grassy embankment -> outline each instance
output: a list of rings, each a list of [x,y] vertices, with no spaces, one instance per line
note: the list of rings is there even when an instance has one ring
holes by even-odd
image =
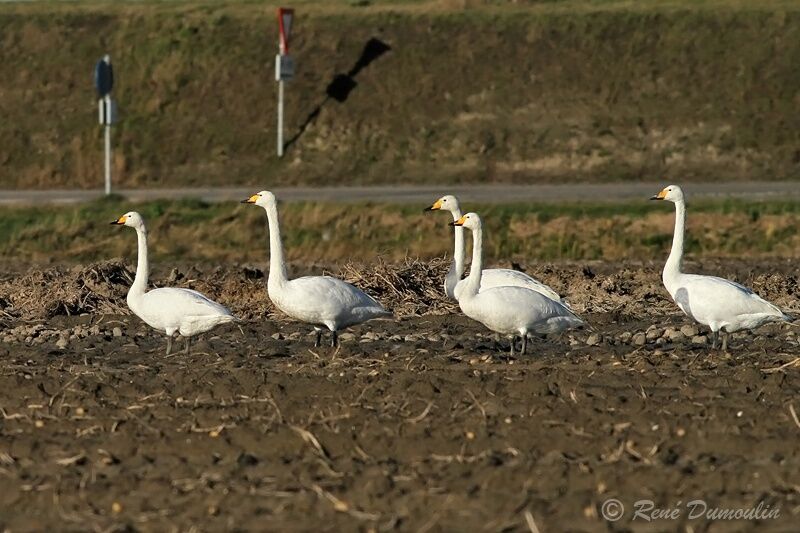
[[[207,204],[197,201],[157,201],[134,206],[113,197],[95,203],[58,208],[46,207],[4,208],[0,213],[0,252],[7,262],[82,262],[120,257],[135,262],[135,239],[132,229],[109,226],[109,222],[134,207],[149,221],[152,262],[265,262],[267,254],[265,216],[261,208],[236,204]],[[668,251],[674,220],[673,205],[644,202],[640,204],[504,205],[468,205],[483,216],[486,227],[484,248],[489,262],[611,259],[663,259]],[[452,253],[452,229],[448,227],[449,213],[423,213],[418,205],[286,203],[281,205],[281,222],[288,259],[336,264],[356,258],[367,263],[378,259],[397,260],[406,256],[431,257]],[[710,256],[793,257],[800,255],[800,202],[697,201],[689,205],[687,253],[694,257]]]
[[[115,180],[122,187],[271,183],[276,185],[419,182],[643,179],[797,179],[800,175],[800,38],[800,3],[787,1],[685,0],[642,2],[598,1],[408,1],[299,2],[292,52],[297,62],[297,75],[287,90],[287,140],[299,133],[307,118],[312,119],[281,161],[274,156],[275,91],[272,63],[277,41],[274,7],[258,2],[43,2],[1,5],[0,120],[0,187],[98,187],[102,182],[102,138],[91,81],[91,66],[105,52],[111,53],[116,70],[121,122],[114,128]],[[375,37],[392,49],[353,75],[356,85],[343,103],[325,96],[332,79],[353,70],[367,42]]]

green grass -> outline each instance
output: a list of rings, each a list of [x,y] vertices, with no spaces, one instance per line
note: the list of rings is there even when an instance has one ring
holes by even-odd
[[[76,263],[120,257],[135,261],[135,238],[132,230],[108,224],[132,208],[139,211],[148,221],[152,262],[265,262],[267,255],[265,217],[262,209],[238,204],[209,204],[194,200],[149,202],[133,206],[115,197],[83,205],[55,208],[51,206],[0,209],[0,252],[7,261]],[[668,251],[674,220],[672,205],[643,202],[639,204],[610,204],[472,205],[468,207],[481,214],[486,228],[484,248],[489,262],[551,260],[633,259],[642,260],[663,258]],[[313,262],[373,261],[380,257],[394,261],[407,256],[430,257],[452,254],[452,230],[448,225],[449,213],[421,213],[419,205],[281,203],[281,223],[287,255],[291,260]],[[755,202],[727,200],[693,202],[689,207],[687,251],[690,256],[797,256],[800,251],[800,203],[783,201]]]

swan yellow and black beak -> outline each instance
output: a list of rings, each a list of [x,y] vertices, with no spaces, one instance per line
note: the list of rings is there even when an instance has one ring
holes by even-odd
[[[436,210],[440,210],[442,207],[442,200],[440,199],[430,206],[424,209],[424,212]]]
[[[124,215],[115,221],[113,221],[109,224],[112,225],[124,225],[127,219],[128,218]]]
[[[255,204],[259,197],[258,194],[254,194],[247,199],[246,200],[242,200],[241,203],[248,204]]]
[[[463,226],[466,220],[466,215],[464,215],[457,220],[449,223],[450,226]]]
[[[651,197],[650,200],[664,200],[664,199],[667,194],[667,190],[666,188],[661,190],[658,194]]]

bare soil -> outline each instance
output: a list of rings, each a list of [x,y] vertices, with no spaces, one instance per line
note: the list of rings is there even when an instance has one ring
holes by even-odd
[[[531,354],[513,357],[495,348],[492,334],[455,311],[437,292],[444,263],[352,266],[344,272],[395,310],[397,320],[373,322],[344,332],[340,349],[314,348],[310,328],[274,314],[266,298],[262,271],[249,267],[156,271],[156,282],[199,287],[247,318],[241,329],[225,327],[194,341],[192,354],[164,356],[164,339],[125,311],[126,266],[109,263],[82,268],[33,269],[9,275],[0,284],[3,323],[0,338],[0,530],[206,531],[232,530],[317,531],[528,531],[532,520],[541,531],[794,530],[800,514],[797,396],[800,389],[798,331],[794,325],[767,326],[751,334],[736,334],[729,354],[708,348],[703,330],[687,338],[679,329],[689,324],[668,300],[659,280],[659,265],[626,263],[541,264],[529,270],[567,296],[593,328],[535,342]],[[787,309],[798,308],[797,268],[791,261],[721,263],[709,259],[690,268],[736,278]],[[716,507],[755,507],[760,501],[781,515],[761,522],[693,520],[631,521],[633,502],[641,498],[669,508],[699,498]],[[599,509],[612,496],[628,508],[620,522],[605,522]],[[54,285],[61,288],[38,308],[32,304]]]

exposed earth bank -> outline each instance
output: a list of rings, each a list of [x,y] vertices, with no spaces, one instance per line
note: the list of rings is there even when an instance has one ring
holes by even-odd
[[[274,8],[251,2],[28,3],[0,6],[3,58],[0,77],[0,188],[98,188],[102,183],[102,140],[91,76],[92,65],[106,52],[112,55],[121,120],[114,128],[114,181],[119,187],[401,183],[591,181],[658,179],[677,180],[797,179],[800,175],[800,76],[795,59],[800,53],[800,10],[797,3],[774,0],[758,2],[589,2],[401,1],[385,2],[306,2],[298,6],[291,47],[297,73],[286,90],[286,158],[275,157],[276,89],[273,63],[278,37]]]

